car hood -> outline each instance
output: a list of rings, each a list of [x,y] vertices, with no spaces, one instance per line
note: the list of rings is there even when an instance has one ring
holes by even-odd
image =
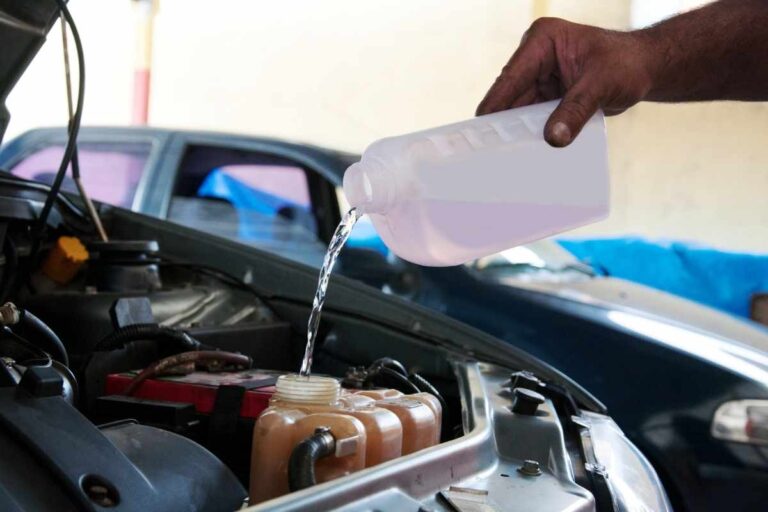
[[[502,284],[539,292],[598,309],[617,327],[633,331],[638,334],[695,356],[744,374],[754,380],[768,383],[768,330],[753,322],[744,320],[668,293],[621,279],[608,277],[561,281],[525,280],[511,278],[504,278]]]
[[[0,142],[10,117],[5,105],[5,101],[9,93],[30,62],[44,42],[47,34],[57,17],[59,10],[55,2],[1,2],[0,7],[0,44],[3,54],[0,60]]]

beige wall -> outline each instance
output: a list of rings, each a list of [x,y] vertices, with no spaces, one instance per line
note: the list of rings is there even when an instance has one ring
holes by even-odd
[[[296,0],[277,2],[245,0],[161,0],[156,30],[150,123],[160,126],[196,128],[279,136],[358,151],[374,139],[468,117],[520,38],[535,11],[619,29],[630,26],[630,6],[627,0]],[[637,234],[688,239],[737,250],[768,251],[768,212],[763,206],[768,188],[768,108],[765,104],[722,104],[681,106],[643,105],[608,122],[612,173],[613,213],[609,220],[577,232],[592,235]],[[71,8],[82,29],[88,63],[86,124],[127,124],[130,120],[133,32],[129,0],[74,0]],[[65,115],[58,27],[8,102],[13,116],[10,136],[33,126],[63,124]],[[683,8],[698,0],[677,0]]]

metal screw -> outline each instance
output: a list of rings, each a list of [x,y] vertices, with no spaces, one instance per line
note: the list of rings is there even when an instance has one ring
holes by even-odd
[[[20,313],[17,307],[12,302],[8,302],[0,306],[0,324],[5,325],[14,325],[18,323],[20,319]]]
[[[526,476],[538,476],[542,474],[539,462],[534,460],[525,460],[522,466],[517,471]]]
[[[89,475],[84,478],[81,484],[82,489],[90,500],[101,507],[108,508],[114,507],[118,505],[120,501],[119,495],[115,489],[100,478],[100,477],[93,475]]]

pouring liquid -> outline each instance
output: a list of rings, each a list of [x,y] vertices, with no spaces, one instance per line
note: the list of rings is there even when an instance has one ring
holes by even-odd
[[[299,374],[304,377],[310,377],[311,371],[313,352],[322,310],[331,273],[338,256],[350,235],[355,224],[360,216],[355,208],[351,208],[342,218],[332,237],[320,271],[318,285],[313,301],[312,309],[309,317],[307,333],[307,343]]]

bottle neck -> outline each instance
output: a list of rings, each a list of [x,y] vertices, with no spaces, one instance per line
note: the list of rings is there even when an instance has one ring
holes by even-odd
[[[306,405],[330,405],[336,403],[339,398],[341,390],[339,381],[331,377],[311,376],[306,377],[296,374],[291,374],[279,376],[276,385],[276,392],[272,400],[283,402],[287,402]]]
[[[382,161],[374,158],[367,158],[350,166],[345,172],[343,183],[344,192],[350,205],[356,208],[360,214],[372,213],[385,214],[395,201],[396,185],[394,174],[390,171]]]

